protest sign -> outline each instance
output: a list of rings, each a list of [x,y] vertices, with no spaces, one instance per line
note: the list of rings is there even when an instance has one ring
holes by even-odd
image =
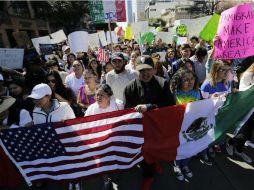
[[[67,40],[67,38],[63,30],[60,30],[56,32],[50,34],[51,38],[52,38],[51,41],[53,44],[56,43],[60,43]]]
[[[95,0],[90,0],[89,2],[89,6],[90,18],[91,18],[93,23],[97,23],[112,22],[126,22],[126,14],[125,1],[113,0],[110,1],[106,0],[99,0],[101,1]]]
[[[116,44],[117,42],[118,44],[118,38],[115,32],[113,31],[111,31],[112,41],[112,42]],[[107,43],[110,44],[111,43],[110,38],[110,34],[108,30],[106,33],[107,39]]]
[[[99,38],[98,33],[92,33],[94,34],[89,34],[88,37],[88,45],[92,48],[99,47],[100,46],[99,43]]]
[[[40,50],[41,55],[48,55],[53,54],[53,51],[57,51],[58,49],[58,45],[56,44],[39,44]]]
[[[146,42],[150,45],[152,45],[152,41],[154,40],[154,34],[151,32],[147,32],[143,34],[142,34],[140,38],[138,39],[139,43],[141,39],[141,43],[144,44],[144,42]]]
[[[16,31],[18,32],[13,32],[13,35],[19,47],[27,47],[27,45],[31,46],[32,44],[27,32],[25,31]]]
[[[99,35],[99,39],[101,42],[102,46],[104,46],[108,45],[106,38],[105,32],[103,31],[99,31],[98,34]]]
[[[173,35],[172,36],[171,32],[157,32],[156,35],[157,40],[159,38],[161,38],[163,42],[168,44],[171,43],[172,43]]]
[[[44,37],[32,38],[31,40],[33,44],[33,45],[38,53],[40,54],[40,51],[39,44],[51,44],[51,40],[49,36],[42,36]]]
[[[88,33],[84,31],[78,31],[74,32],[68,35],[69,47],[70,45],[71,52],[75,53],[80,52],[87,52],[88,50]]]
[[[131,40],[133,36],[133,30],[131,25],[128,25],[125,30],[124,40],[125,39]]]
[[[182,25],[178,25],[176,28],[176,33],[178,36],[182,36],[182,37],[187,35],[187,26],[184,24],[180,24]]]
[[[254,55],[254,32],[253,34],[254,28],[254,20],[251,3],[236,6],[227,10],[222,13],[220,18],[218,30],[217,32],[218,36],[218,40],[214,42],[215,48],[215,57],[219,59],[231,59],[242,58]]]
[[[20,49],[4,48],[0,48],[0,66],[9,67],[7,68],[16,69],[22,69],[23,67],[23,63],[24,49]]]
[[[131,24],[133,31],[133,35],[135,38],[136,40],[137,36],[138,38],[140,33],[144,33],[148,31],[149,31],[148,21],[141,21],[139,22],[131,23]]]
[[[209,21],[207,23],[203,29],[200,33],[199,36],[203,39],[207,41],[212,41],[215,36],[217,32],[218,25],[219,23],[220,15],[216,14],[213,14],[213,15]]]
[[[177,45],[181,45],[187,43],[188,42],[188,38],[186,37],[177,37],[177,43],[176,41]]]

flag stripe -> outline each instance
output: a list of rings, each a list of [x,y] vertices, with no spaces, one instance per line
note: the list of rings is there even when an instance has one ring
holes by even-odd
[[[44,179],[61,180],[66,180],[75,179],[75,180],[79,179],[83,179],[83,177],[90,176],[88,177],[95,176],[99,173],[102,174],[104,171],[106,175],[109,171],[116,171],[130,168],[137,164],[143,160],[143,158],[141,155],[138,159],[138,157],[127,165],[122,165],[114,164],[115,161],[112,161],[113,164],[102,166],[100,168],[96,168],[86,171],[75,172],[71,172],[68,174],[54,176],[50,175],[43,174],[32,176],[27,178],[31,181],[32,181],[40,179]]]

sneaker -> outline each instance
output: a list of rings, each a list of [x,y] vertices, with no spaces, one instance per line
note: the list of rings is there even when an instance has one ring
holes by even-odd
[[[236,155],[242,159],[246,162],[248,163],[252,163],[252,159],[247,155],[243,152],[241,152],[241,153],[236,150],[235,151],[235,155]]]
[[[184,176],[181,170],[178,166],[175,166],[174,169],[175,175],[176,173],[176,177],[179,181],[183,181],[184,180]]]
[[[208,154],[211,158],[215,158],[216,155],[214,150],[211,146],[208,150]]]
[[[184,166],[182,169],[183,172],[185,176],[189,177],[190,179],[193,175],[193,174],[191,170],[190,170],[188,166]]]
[[[233,145],[230,145],[228,141],[229,141],[228,137],[226,140],[226,150],[228,154],[228,155],[233,156],[234,152],[234,150]]]
[[[220,145],[214,145],[214,151],[217,153],[221,153],[222,152],[221,147]]]
[[[203,164],[210,166],[212,166],[212,163],[210,159],[207,154],[203,155],[202,156],[200,159],[200,162]]]

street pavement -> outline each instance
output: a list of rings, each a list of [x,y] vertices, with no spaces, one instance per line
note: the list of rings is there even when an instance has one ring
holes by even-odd
[[[189,164],[190,167],[193,172],[193,177],[181,182],[177,180],[174,174],[173,169],[172,163],[162,163],[163,171],[161,174],[157,174],[155,178],[154,182],[152,186],[152,190],[214,190],[254,190],[254,163],[250,164],[247,164],[237,157],[228,157],[224,149],[222,153],[217,153],[215,158],[213,160],[213,166],[208,166],[201,164],[197,156],[192,158]],[[14,189],[15,190],[68,190],[68,186],[65,184],[56,184],[49,187],[37,188],[29,188],[24,184]],[[254,149],[247,147],[246,152],[254,161]],[[123,189],[128,190],[133,190],[132,188],[128,188],[132,185],[133,181],[127,181]],[[0,186],[0,190],[13,190],[9,188],[1,188]],[[131,179],[135,173],[129,172],[130,178]],[[85,186],[84,190],[91,189]],[[96,190],[96,186],[92,189]],[[95,180],[95,184],[97,184]]]

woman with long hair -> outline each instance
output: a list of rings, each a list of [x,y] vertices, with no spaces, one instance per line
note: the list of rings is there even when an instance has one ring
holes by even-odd
[[[86,84],[80,88],[77,99],[77,104],[85,111],[88,107],[90,105],[94,103],[95,101],[95,93],[97,84],[96,81],[97,76],[96,75],[92,70],[88,70],[85,74],[84,79],[85,77]]]
[[[96,74],[97,78],[97,83],[100,83],[100,80],[102,72],[102,67],[97,61],[95,58],[93,58],[89,60],[88,69],[89,70],[91,70]]]
[[[73,53],[69,53],[67,56],[67,62],[64,68],[65,71],[70,74],[71,73],[73,72],[73,67],[72,66],[74,62],[76,59],[76,55]]]
[[[52,70],[46,74],[46,84],[48,84],[53,92],[56,99],[61,102],[66,102],[70,104],[73,102],[74,98],[72,94],[72,93],[71,89],[65,87],[59,74],[58,71]]]

